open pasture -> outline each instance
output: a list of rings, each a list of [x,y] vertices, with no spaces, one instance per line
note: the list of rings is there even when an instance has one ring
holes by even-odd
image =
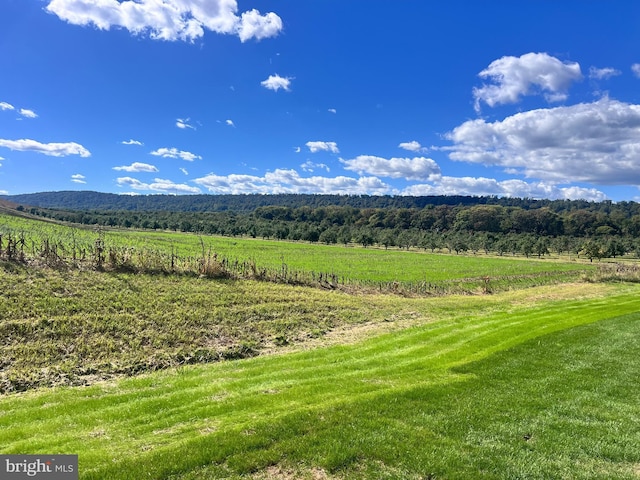
[[[51,223],[0,215],[0,230],[25,237],[25,249],[35,251],[44,239],[58,246],[69,257],[71,251],[82,249],[89,257],[94,250],[97,239],[103,239],[105,252],[112,248],[119,258],[127,257],[129,261],[143,264],[153,258],[169,269],[168,264],[185,258],[196,264],[198,259],[211,258],[214,254],[217,259],[226,259],[228,266],[248,263],[268,272],[268,277],[294,279],[299,274],[304,278],[314,278],[318,275],[332,275],[339,283],[375,286],[393,283],[401,285],[425,284],[443,286],[457,282],[469,281],[468,290],[483,288],[483,279],[488,277],[494,288],[503,288],[519,283],[534,285],[556,281],[565,281],[595,269],[593,265],[581,262],[544,259],[527,259],[520,257],[500,257],[436,254],[416,250],[406,251],[395,249],[387,250],[354,246],[328,245],[256,239],[198,235],[174,232],[119,230],[101,230],[100,232]]]

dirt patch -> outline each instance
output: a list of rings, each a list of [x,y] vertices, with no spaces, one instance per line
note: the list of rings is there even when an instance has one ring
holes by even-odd
[[[286,469],[278,465],[273,465],[251,477],[257,480],[331,480],[339,478],[337,477],[328,475],[326,471],[320,468],[302,469]]]
[[[365,323],[343,325],[330,330],[318,337],[310,337],[301,339],[290,345],[284,346],[269,346],[261,350],[261,355],[281,354],[313,349],[323,347],[338,345],[350,345],[383,334],[397,331],[430,322],[432,320],[424,315],[417,312],[409,312],[401,315],[393,315],[385,320]]]

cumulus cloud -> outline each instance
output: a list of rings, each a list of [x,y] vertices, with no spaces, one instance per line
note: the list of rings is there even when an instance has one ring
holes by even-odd
[[[426,147],[424,147],[418,142],[414,140],[414,141],[407,142],[403,142],[398,145],[398,147],[409,151],[418,152],[424,152],[428,150]]]
[[[408,186],[402,191],[402,195],[420,196],[437,195],[497,196],[504,197],[544,199],[564,199],[573,200],[602,201],[608,199],[604,193],[596,189],[589,189],[575,186],[565,187],[559,187],[553,184],[546,184],[542,182],[529,183],[518,179],[512,179],[501,181],[495,179],[481,177],[477,178],[471,177],[449,177],[443,176],[432,184],[420,184]]]
[[[243,13],[237,26],[237,33],[241,41],[244,42],[253,38],[257,40],[277,36],[283,27],[281,18],[272,11],[262,16],[257,9],[253,9]]]
[[[0,110],[15,110],[15,107],[12,105],[6,102],[0,102]]]
[[[239,175],[235,174],[224,176],[220,176],[212,173],[193,181],[209,191],[216,194],[287,193],[334,194],[356,195],[361,194],[380,195],[393,193],[391,187],[375,177],[365,177],[355,178],[343,176],[333,177],[324,177],[320,176],[302,177],[294,170],[279,169],[267,173],[262,177],[250,175]]]
[[[122,186],[126,186],[135,190],[146,191],[151,191],[174,194],[196,194],[201,193],[201,189],[185,184],[177,184],[170,180],[155,178],[153,183],[145,183],[131,177],[121,177],[116,180],[118,185]]]
[[[640,63],[636,63],[631,66],[631,69],[633,73],[636,77],[640,78]]]
[[[327,151],[333,153],[340,153],[336,142],[312,141],[310,141],[305,144],[309,149],[311,153],[316,153],[322,151]]]
[[[28,151],[40,153],[50,156],[61,157],[72,155],[79,155],[82,157],[89,157],[91,154],[86,148],[79,144],[74,142],[62,143],[42,143],[35,140],[29,139],[12,140],[0,139],[0,147],[4,147],[17,151]]]
[[[151,152],[151,155],[158,156],[166,158],[180,158],[187,161],[193,161],[197,159],[202,159],[202,157],[187,151],[178,150],[177,148],[174,147],[170,148],[160,148],[156,150]]]
[[[403,178],[407,180],[414,180],[427,181],[432,180],[440,176],[441,172],[439,167],[435,161],[431,159],[423,157],[407,158],[395,158],[387,159],[375,156],[361,155],[355,158],[346,160],[340,159],[345,166],[344,168],[362,174],[366,173],[377,176],[393,178]]]
[[[446,135],[453,143],[448,156],[453,160],[503,167],[510,173],[523,173],[528,177],[563,183],[568,180],[588,182],[604,185],[627,184],[640,185],[640,106],[603,98],[597,102],[523,112],[493,123],[488,123],[480,119],[465,122]]]
[[[292,77],[282,77],[277,74],[271,75],[265,80],[261,82],[261,85],[266,88],[277,92],[279,89],[283,89],[285,91],[290,91],[290,86]]]
[[[309,160],[300,165],[303,171],[310,173],[314,172],[317,169],[323,169],[327,171],[327,172],[331,170],[330,169],[326,164],[322,163],[315,163]]]
[[[119,171],[134,172],[158,172],[158,170],[155,166],[148,164],[139,162],[135,162],[128,166],[119,166],[113,167],[113,170]]]
[[[180,40],[192,42],[204,35],[205,29],[220,34],[237,35],[242,42],[252,39],[260,40],[265,38],[277,36],[282,29],[282,19],[272,11],[262,16],[259,11],[254,9],[238,15],[237,0],[98,0],[50,0],[45,10],[71,24],[83,26],[92,25],[101,30],[108,30],[113,27],[126,29],[135,35],[147,35],[153,39],[171,41]]]
[[[125,145],[135,145],[142,146],[143,144],[142,142],[135,140],[131,139],[127,141],[122,141],[121,143]]]
[[[235,125],[233,121],[229,119],[228,119],[225,121],[226,125],[233,127],[235,127]]]
[[[543,93],[546,99],[551,102],[567,99],[567,91],[572,82],[582,79],[580,64],[573,62],[564,62],[545,53],[529,53],[518,57],[506,56],[492,62],[479,76],[491,82],[473,90],[476,111],[480,111],[480,101],[491,107],[501,104],[510,104],[517,103],[522,96]]]
[[[598,80],[611,78],[611,77],[620,75],[623,73],[616,69],[608,67],[602,68],[597,68],[592,66],[589,70],[589,78]]]
[[[84,175],[80,174],[75,174],[71,176],[71,181],[75,183],[84,184],[86,184],[85,178],[87,178]]]

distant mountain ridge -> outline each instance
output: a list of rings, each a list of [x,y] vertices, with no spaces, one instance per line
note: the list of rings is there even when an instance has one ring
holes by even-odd
[[[290,194],[206,195],[126,195],[88,191],[53,191],[18,195],[0,196],[1,198],[23,206],[84,211],[125,211],[216,212],[227,211],[240,212],[253,212],[257,207],[271,206],[304,207],[349,206],[355,208],[423,208],[428,205],[460,205],[464,206],[487,205],[515,206],[525,209],[547,207],[557,210],[568,210],[593,207],[595,203],[582,200],[540,200],[513,198],[458,196],[390,196],[344,195]]]

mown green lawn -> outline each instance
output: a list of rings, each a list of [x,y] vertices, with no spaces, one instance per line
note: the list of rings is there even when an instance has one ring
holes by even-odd
[[[546,287],[491,296],[413,299],[414,315],[425,320],[405,329],[348,344],[210,365],[189,366],[78,388],[43,389],[0,397],[0,453],[78,453],[82,479],[328,478],[461,478],[634,479],[640,470],[640,395],[635,380],[640,376],[640,307],[639,286],[620,284]]]

